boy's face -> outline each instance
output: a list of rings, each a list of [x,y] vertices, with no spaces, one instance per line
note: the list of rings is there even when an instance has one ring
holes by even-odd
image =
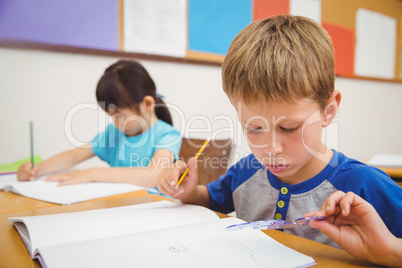
[[[298,100],[293,103],[285,102],[273,103],[269,103],[264,100],[260,100],[248,106],[238,99],[233,98],[231,101],[236,110],[244,132],[252,152],[259,161],[262,164],[282,181],[291,184],[299,183],[308,179],[314,176],[320,172],[326,164],[319,160],[317,157],[327,153],[329,149],[321,142],[321,138],[323,123],[322,119],[323,113],[318,104],[314,100],[302,99]]]

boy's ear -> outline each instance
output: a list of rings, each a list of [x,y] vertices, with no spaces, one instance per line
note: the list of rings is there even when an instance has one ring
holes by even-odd
[[[338,112],[341,99],[341,94],[338,90],[334,90],[328,100],[327,104],[325,108],[323,120],[323,127],[327,127],[332,121],[336,116]]]

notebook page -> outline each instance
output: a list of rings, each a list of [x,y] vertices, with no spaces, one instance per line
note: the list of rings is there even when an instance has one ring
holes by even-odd
[[[4,175],[0,175],[0,188],[1,190],[5,189],[5,187],[13,183],[18,182],[18,180],[16,176],[16,174],[6,174]]]
[[[8,218],[13,222],[23,222],[28,230],[32,252],[39,248],[62,244],[115,236],[187,224],[204,221],[214,220],[219,218],[214,212],[204,207],[192,205],[184,205],[179,203],[167,201],[160,201],[143,204],[103,209],[78,212],[15,218]]]
[[[3,187],[4,190],[8,190],[24,196],[36,199],[53,203],[66,205],[108,196],[134,191],[145,190],[157,193],[155,189],[148,188],[126,183],[86,183],[63,186],[61,187],[57,186],[60,182],[49,182],[45,181],[45,176],[34,181],[30,181],[18,182],[16,175],[12,174],[13,175],[7,178],[10,179],[14,176],[15,182]]]
[[[42,258],[48,267],[175,267],[301,267],[307,267],[316,264],[312,258],[295,251],[282,245],[260,231],[252,230],[226,231],[224,227],[244,221],[234,218],[226,218],[224,219],[171,228],[163,229],[104,239],[87,241],[81,243],[67,244],[56,247],[44,248],[39,250]]]

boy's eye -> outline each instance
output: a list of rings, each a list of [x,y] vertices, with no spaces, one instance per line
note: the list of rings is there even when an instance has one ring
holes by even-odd
[[[258,132],[262,130],[262,128],[261,127],[257,127],[255,128],[247,128],[247,132],[250,134],[253,134]]]
[[[288,133],[295,132],[298,128],[299,127],[289,128],[280,127],[280,129],[284,132]]]

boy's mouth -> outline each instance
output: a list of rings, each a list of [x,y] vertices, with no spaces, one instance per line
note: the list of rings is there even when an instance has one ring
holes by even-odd
[[[269,165],[267,164],[266,166],[268,170],[272,173],[280,173],[284,172],[287,169],[288,165],[280,164],[269,164]]]

